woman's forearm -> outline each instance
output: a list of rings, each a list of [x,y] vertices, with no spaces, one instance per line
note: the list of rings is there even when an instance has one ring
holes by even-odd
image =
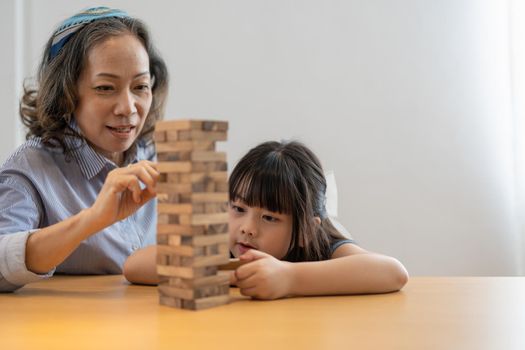
[[[96,226],[89,210],[84,210],[73,216],[65,220],[37,231],[30,235],[26,244],[25,260],[27,269],[35,273],[41,274],[46,273],[64,261],[80,244],[84,240],[102,228]]]
[[[393,292],[401,289],[406,283],[408,279],[408,273],[400,262],[393,258],[379,254],[368,253],[354,255],[318,262],[292,263],[292,295],[324,295],[347,294],[378,293]]]

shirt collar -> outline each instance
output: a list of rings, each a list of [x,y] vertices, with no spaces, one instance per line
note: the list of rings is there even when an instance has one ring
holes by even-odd
[[[79,138],[74,136],[67,135],[65,138],[65,143],[70,150],[72,156],[78,164],[85,178],[89,180],[98,174],[106,167],[113,169],[118,167],[115,163],[96,151],[83,137]],[[138,161],[138,152],[137,141],[125,152],[124,166]],[[82,133],[74,117],[73,117],[69,124],[70,128],[82,137]]]

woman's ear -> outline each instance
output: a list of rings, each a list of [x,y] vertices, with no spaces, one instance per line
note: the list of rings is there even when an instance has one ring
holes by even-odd
[[[314,218],[314,222],[318,225],[322,224],[321,223],[321,221],[320,217],[316,216]]]

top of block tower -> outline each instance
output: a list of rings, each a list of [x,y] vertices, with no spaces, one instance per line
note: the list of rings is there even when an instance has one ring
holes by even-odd
[[[165,120],[156,122],[155,131],[182,130],[191,130],[214,131],[228,131],[228,121],[209,120],[205,120],[187,119],[185,120]]]

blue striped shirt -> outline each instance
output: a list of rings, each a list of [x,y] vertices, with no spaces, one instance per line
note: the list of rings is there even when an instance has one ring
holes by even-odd
[[[156,243],[156,201],[152,200],[126,219],[112,225],[85,240],[67,259],[53,270],[43,275],[36,274],[28,270],[25,265],[25,248],[28,237],[34,231],[60,222],[91,206],[99,193],[109,172],[117,167],[114,163],[98,153],[86,143],[74,138],[67,138],[65,143],[76,148],[68,160],[61,150],[46,147],[39,138],[32,138],[19,147],[0,168],[0,291],[13,291],[28,283],[49,277],[54,273],[71,274],[118,274],[122,272],[122,266],[125,260],[135,249]],[[145,159],[155,160],[155,152],[153,144],[147,145],[140,140],[127,154],[125,165]]]

